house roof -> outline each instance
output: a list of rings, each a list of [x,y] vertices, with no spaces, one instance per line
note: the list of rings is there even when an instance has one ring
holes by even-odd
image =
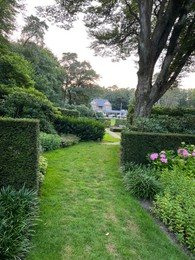
[[[97,104],[97,105],[101,107],[102,106],[104,106],[105,102],[109,102],[110,103],[107,99],[94,99],[93,102],[94,100]]]

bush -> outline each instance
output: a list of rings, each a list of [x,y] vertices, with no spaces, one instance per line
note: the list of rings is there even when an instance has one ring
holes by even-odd
[[[60,111],[62,115],[66,117],[66,116],[69,117],[73,117],[78,118],[80,116],[80,112],[78,110],[74,109],[68,109],[62,108],[58,108],[58,111]]]
[[[53,124],[54,120],[61,114],[53,105],[47,98],[44,94],[32,88],[27,89],[15,87],[13,88],[9,88],[9,95],[2,95],[2,99],[0,101],[0,115],[3,116],[15,118],[32,118],[40,120],[40,127],[41,131],[49,133],[54,133]],[[0,87],[3,91],[0,91],[5,93],[4,88]]]
[[[74,135],[72,135],[68,134],[70,135],[61,135],[61,147],[65,147],[73,145],[79,143],[80,138]]]
[[[195,146],[193,145],[186,145],[183,141],[181,145],[177,151],[177,152],[172,150],[166,151],[162,151],[158,154],[159,153],[154,153],[150,155],[149,156],[149,160],[150,164],[156,168],[161,170],[166,169],[173,169],[175,166],[187,176],[195,178]]]
[[[147,154],[155,152],[160,152],[165,149],[168,150],[173,150],[177,149],[180,145],[183,140],[186,144],[194,144],[195,142],[195,135],[174,134],[150,133],[131,132],[124,130],[123,129],[121,136],[121,160],[122,164],[125,164],[132,161],[138,164],[143,163],[147,163],[147,159],[146,158]]]
[[[30,248],[30,240],[34,232],[34,228],[36,218],[37,220],[38,206],[38,200],[35,192],[28,190],[24,187],[18,191],[15,190],[10,187],[0,189],[0,260],[15,259],[23,259],[26,255]]]
[[[79,111],[80,115],[80,117],[85,117],[89,118],[94,117],[94,111],[90,108],[84,105],[65,105],[65,108],[68,109],[75,110]]]
[[[16,189],[20,189],[24,184],[28,188],[36,190],[38,182],[37,179],[38,168],[39,150],[39,138],[38,140],[39,132],[39,125],[38,121],[34,120],[26,119],[10,119],[2,118],[0,121],[0,172],[1,176],[0,181],[0,188],[4,186],[10,185],[16,188]]]
[[[59,118],[55,120],[54,126],[56,130],[59,134],[72,134],[77,136],[83,141],[87,141],[91,140],[96,141],[94,140],[102,139],[104,135],[104,126],[103,124],[91,119],[77,118],[79,119],[67,117],[65,117],[63,118]]]
[[[159,218],[168,226],[169,230],[175,233],[180,243],[186,244],[188,248],[195,252],[195,190],[195,179],[190,177],[186,176],[184,172],[175,166],[173,170],[165,169],[162,174],[161,181],[164,188],[162,192],[156,196],[154,204],[154,211]]]
[[[58,149],[61,147],[61,137],[59,135],[55,134],[49,134],[42,132],[40,134],[40,142],[42,150],[47,151]]]
[[[128,191],[134,196],[141,199],[151,199],[160,191],[161,187],[160,183],[158,180],[158,176],[155,169],[146,167],[147,166],[133,164],[133,167],[125,167],[125,171],[123,174],[123,180],[126,190]]]
[[[185,133],[191,134],[195,133],[195,116],[193,115],[189,115],[186,117],[178,117],[168,116],[164,115],[166,116],[158,116],[147,118],[141,117],[143,118],[135,118],[132,125],[128,125],[129,130],[132,131],[144,132],[165,133]]]
[[[46,174],[46,170],[48,166],[48,162],[46,158],[45,157],[41,155],[39,158],[39,170],[38,174],[39,186],[39,188],[42,183],[43,183],[44,179],[44,175]]]

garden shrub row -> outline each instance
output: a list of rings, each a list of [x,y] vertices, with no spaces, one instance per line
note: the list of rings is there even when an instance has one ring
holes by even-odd
[[[78,118],[80,116],[80,112],[78,110],[74,109],[59,108],[58,107],[58,111],[60,111],[62,115],[66,117],[66,116],[69,117],[73,117]]]
[[[94,140],[92,141],[98,140],[103,138],[105,129],[104,128],[104,124],[103,124],[91,119],[81,118],[62,117],[64,118],[59,118],[55,120],[54,125],[56,131],[60,134],[72,134],[77,136],[82,140],[80,141],[85,141]]]
[[[1,118],[0,121],[0,179],[0,187],[11,185],[17,189],[20,189],[24,184],[28,188],[37,190],[38,181],[37,178],[38,169],[39,151],[39,124],[37,120],[23,119],[15,119]]]
[[[147,118],[147,117],[136,118],[133,120],[133,124],[128,125],[128,129],[132,131],[145,132],[167,133],[182,133],[195,134],[195,115],[189,115],[185,117],[181,117],[175,116],[176,117],[165,115],[161,115],[159,116],[151,117]]]
[[[170,134],[156,133],[150,133],[122,131],[121,142],[121,163],[124,164],[130,162],[134,162],[139,164],[142,163],[147,163],[146,157],[148,153],[157,152],[159,152],[164,149],[171,150],[173,150],[180,146],[181,142],[185,142],[187,144],[194,144],[195,142],[195,135],[174,134],[168,133]]]
[[[71,134],[65,135],[62,134],[60,137],[58,134],[49,134],[42,132],[40,134],[40,143],[42,151],[49,151],[69,146],[75,144],[76,144],[79,142],[80,138],[74,135],[69,135]]]
[[[190,108],[174,107],[175,108],[165,107],[155,106],[152,108],[151,115],[152,116],[164,115],[171,116],[177,116],[182,117],[188,115],[194,115],[195,117],[195,108]],[[128,118],[129,118],[133,115],[134,111],[134,106],[130,105],[128,109]]]

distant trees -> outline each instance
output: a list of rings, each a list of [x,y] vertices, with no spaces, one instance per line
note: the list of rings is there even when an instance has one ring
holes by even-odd
[[[40,44],[42,47],[44,43],[44,39],[45,31],[49,28],[45,21],[41,21],[38,17],[32,15],[25,18],[26,24],[23,28],[22,31],[22,38],[23,46],[24,46],[29,42],[35,42],[36,44]]]
[[[136,92],[134,115],[135,117],[146,116],[150,115],[152,107],[171,87],[182,72],[194,62],[195,38],[195,0],[116,0],[112,1],[108,0],[98,0],[94,1],[82,0],[72,1],[74,0],[56,0],[54,5],[51,5],[44,8],[40,8],[41,14],[48,17],[65,28],[70,28],[81,12],[85,14],[84,21],[89,33],[93,40],[91,47],[95,50],[97,54],[103,55],[108,54],[113,57],[125,58],[129,56],[133,53],[137,54],[139,58],[138,67],[138,82]],[[155,67],[159,67],[159,74],[155,81],[153,81]]]
[[[135,101],[135,90],[133,89],[123,88],[119,88],[116,86],[110,86],[112,87],[104,88],[104,92],[103,97],[109,100],[111,102],[113,110],[119,110],[123,109],[127,110],[129,104],[133,104]]]
[[[89,97],[87,93],[87,90],[92,88],[96,85],[95,82],[99,77],[99,76],[92,68],[90,64],[86,61],[80,62],[76,53],[71,53],[67,52],[69,53],[63,53],[62,58],[60,62],[63,68],[64,68],[64,72],[65,78],[63,90],[64,92],[64,103],[73,104],[78,104],[89,103]]]
[[[63,84],[65,78],[64,75],[64,71],[59,62],[52,52],[48,50],[48,49],[31,42],[32,43],[28,43],[24,46],[20,44],[12,44],[11,48],[15,52],[25,57],[26,60],[31,64],[32,70],[32,74],[31,76],[35,83],[34,87],[46,95],[50,101],[54,102],[58,106],[62,104],[62,100],[63,100],[62,96]]]
[[[15,18],[17,13],[18,13],[24,8],[23,1],[21,0],[1,0],[0,3],[0,43],[1,44],[15,28],[16,24]]]

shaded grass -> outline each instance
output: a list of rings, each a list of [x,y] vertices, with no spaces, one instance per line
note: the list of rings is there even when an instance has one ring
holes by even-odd
[[[129,195],[124,189],[119,171],[119,162],[118,158],[119,150],[119,146],[110,146],[90,142],[92,143],[81,143],[75,146],[51,152],[45,154],[49,162],[49,167],[42,190],[40,208],[40,222],[37,228],[36,235],[32,241],[34,248],[28,258],[31,260],[58,260],[99,259],[103,260],[122,259],[170,260],[177,259],[179,260],[188,259],[178,248],[176,248],[153,220],[141,207],[136,200]]]

